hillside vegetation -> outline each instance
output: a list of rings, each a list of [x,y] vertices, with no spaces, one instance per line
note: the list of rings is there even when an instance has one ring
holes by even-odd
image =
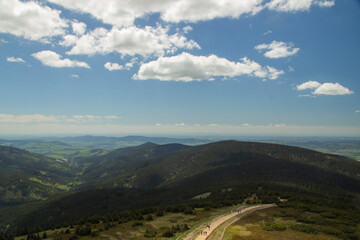
[[[4,173],[1,178],[2,193],[6,193],[8,203],[6,207],[0,209],[2,227],[9,223],[12,229],[24,234],[23,228],[40,229],[64,225],[85,223],[94,219],[105,219],[99,216],[112,216],[110,222],[127,222],[140,216],[134,209],[151,209],[156,212],[165,207],[169,211],[192,212],[196,207],[211,208],[220,208],[242,203],[278,203],[283,207],[318,213],[325,217],[332,217],[348,227],[338,235],[345,236],[349,228],[356,236],[356,227],[360,218],[360,163],[349,158],[300,148],[274,144],[232,141],[224,141],[195,146],[189,146],[178,144],[160,144],[148,143],[138,146],[117,149],[101,155],[78,159],[75,163],[60,162],[53,159],[11,147],[1,147],[1,169]],[[28,201],[35,199],[34,194],[39,199],[48,199],[37,204]],[[30,202],[20,206],[11,206],[8,202],[15,202]],[[9,192],[21,194],[21,198],[11,198]],[[279,198],[288,199],[287,203],[280,203]]]

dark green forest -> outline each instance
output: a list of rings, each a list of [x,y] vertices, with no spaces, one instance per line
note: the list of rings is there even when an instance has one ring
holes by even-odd
[[[68,162],[11,147],[0,147],[0,224],[2,231],[1,239],[10,239],[17,235],[29,235],[29,239],[36,239],[40,230],[74,226],[78,227],[77,234],[92,234],[91,224],[107,222],[110,226],[135,220],[142,221],[150,216],[170,212],[180,212],[192,214],[194,209],[199,207],[211,209],[242,203],[252,204],[261,203],[275,203],[282,208],[315,213],[318,217],[298,219],[299,223],[316,225],[316,231],[330,234],[345,239],[358,239],[359,233],[360,205],[360,163],[349,158],[296,147],[275,144],[232,141],[223,141],[193,146],[178,144],[163,144],[147,143],[137,146],[116,149],[87,157],[81,157]],[[204,193],[210,193],[209,197],[203,199],[193,198]],[[256,199],[249,200],[249,196],[256,195]],[[303,226],[299,231],[308,231]]]

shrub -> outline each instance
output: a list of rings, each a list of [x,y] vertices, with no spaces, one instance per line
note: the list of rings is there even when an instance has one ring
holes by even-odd
[[[295,231],[303,232],[311,234],[315,234],[315,235],[319,233],[319,229],[315,227],[308,225],[301,224],[298,224],[290,226],[291,229]]]
[[[286,230],[286,226],[284,224],[278,223],[274,223],[275,222],[271,223],[266,223],[263,229],[267,231],[284,231]]]
[[[170,229],[166,230],[165,232],[163,232],[162,236],[168,238],[170,238],[174,236],[174,233],[172,229]]]
[[[144,233],[144,237],[149,238],[157,237],[156,236],[157,232],[152,230],[146,230],[145,235]]]
[[[142,226],[144,224],[141,222],[134,222],[132,225],[132,227]]]

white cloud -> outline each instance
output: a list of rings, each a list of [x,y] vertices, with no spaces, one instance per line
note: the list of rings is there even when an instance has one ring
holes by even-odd
[[[82,13],[86,13],[90,14],[97,19],[105,23],[115,26],[133,26],[135,19],[144,17],[149,14],[159,13],[163,21],[170,22],[192,22],[205,21],[220,18],[238,18],[244,15],[255,15],[266,7],[271,10],[287,12],[306,11],[314,4],[323,7],[328,7],[334,5],[334,0],[273,0],[269,1],[259,0],[224,0],[220,1],[212,0],[151,0],[101,0],[46,0],[49,2],[57,4],[65,8]]]
[[[36,1],[2,0],[0,0],[0,33],[6,33],[26,38],[32,40],[47,41],[51,37],[64,34],[64,29],[68,27],[66,21],[60,18],[60,11],[52,9],[46,6],[41,5]]]
[[[116,52],[122,55],[128,55],[132,56],[137,54],[144,56],[155,54],[156,55],[163,55],[166,53],[173,53],[179,48],[189,49],[200,48],[198,44],[192,40],[189,40],[185,37],[177,33],[172,35],[168,35],[169,29],[159,26],[156,28],[148,26],[142,29],[134,26],[121,28],[112,28],[110,31],[103,28],[98,28],[91,32],[80,37],[76,42],[74,41],[72,49],[67,54],[71,55],[84,54],[89,55],[97,53],[105,54],[106,53]],[[64,42],[69,43],[72,41],[64,39]]]
[[[62,59],[61,60],[61,55],[58,54],[52,51],[43,51],[32,54],[32,56],[40,61],[45,65],[47,66],[59,68],[68,67],[77,67],[90,68],[90,67],[87,63],[74,60],[66,59],[68,58]]]
[[[135,19],[143,17],[147,14],[156,13],[160,13],[163,20],[169,22],[179,22],[181,21],[194,22],[226,17],[237,18],[245,14],[255,14],[263,9],[262,4],[263,0],[229,0],[217,1],[199,0],[195,1],[191,0],[169,0],[165,1],[161,0],[134,0],[130,1],[122,0],[104,0],[100,1],[96,0],[48,0],[48,1],[79,12],[87,13],[104,22],[116,26],[129,26],[133,25]]]
[[[270,10],[274,10],[282,12],[289,12],[304,11],[310,9],[311,6],[313,2],[313,0],[273,0],[268,3],[267,2],[267,6]]]
[[[255,46],[255,49],[259,51],[260,52],[263,50],[270,50],[265,52],[264,56],[270,58],[282,58],[294,55],[301,49],[297,48],[293,48],[293,44],[292,43],[288,43],[273,41],[272,43],[268,44],[262,44]]]
[[[269,30],[265,32],[264,31],[263,35],[268,35],[273,33],[271,32],[273,31]]]
[[[253,15],[257,13],[263,9],[263,6],[261,4],[264,0],[229,0],[217,1],[199,0],[195,1],[191,0],[179,0],[173,2],[170,6],[163,10],[161,16],[162,19],[168,22],[179,22],[184,21],[191,22],[195,22],[207,20],[211,20],[217,18],[222,18],[226,17],[237,18],[245,14],[249,14]]]
[[[120,117],[116,116],[112,115],[113,116],[106,116],[103,118],[108,119],[117,119]]]
[[[283,72],[271,67],[263,67],[257,63],[246,58],[244,58],[239,62],[233,62],[223,58],[217,57],[216,55],[204,56],[195,56],[188,53],[183,53],[179,55],[170,57],[161,57],[158,59],[141,65],[137,74],[133,76],[133,79],[140,80],[155,79],[163,81],[186,81],[184,82],[207,80],[209,81],[214,80],[213,77],[221,76],[224,77],[233,77],[243,75],[255,76],[261,78],[265,78],[276,79],[279,75],[285,73]]]
[[[25,63],[25,62],[26,61],[21,58],[9,57],[8,56],[7,61],[10,62]]]
[[[9,42],[3,39],[0,39],[0,43],[5,44]]]
[[[73,22],[72,25],[73,32],[77,35],[83,35],[85,33],[87,25],[85,23],[81,22]]]
[[[320,95],[349,95],[354,93],[354,92],[345,87],[344,87],[338,83],[324,83],[313,92],[313,94]]]
[[[74,78],[79,78],[79,75],[75,74],[74,74],[72,75],[70,76]]]
[[[124,68],[124,66],[120,65],[117,63],[112,63],[108,62],[103,66],[110,71],[119,70],[123,70]]]
[[[321,84],[319,82],[315,81],[310,81],[303,83],[299,85],[297,85],[297,90],[299,91],[309,89],[315,89],[321,86]]]
[[[0,122],[3,123],[31,123],[50,122],[56,122],[58,121],[57,117],[53,116],[46,116],[38,114],[26,115],[16,115],[4,114],[0,114]]]
[[[190,26],[186,26],[183,28],[183,32],[186,34],[193,30],[194,29]]]
[[[322,7],[331,7],[335,5],[335,0],[272,0],[265,5],[271,10],[273,10],[281,12],[292,12],[305,11],[309,10],[312,5],[316,5]]]
[[[130,70],[134,65],[137,61],[137,58],[132,58],[130,62],[125,63],[125,65],[120,65],[117,63],[113,63],[109,62],[105,63],[104,67],[110,71],[119,70]]]
[[[64,37],[63,35],[63,40],[58,43],[63,46],[68,47],[75,45],[76,43],[79,39],[77,36],[73,35],[65,35]]]
[[[354,92],[343,86],[338,83],[324,83],[322,84],[316,81],[309,81],[297,86],[297,90],[300,91],[308,89],[313,89],[315,90],[311,93],[314,95],[349,95],[354,93]]]
[[[360,110],[356,110],[355,113],[360,113]]]
[[[18,115],[4,114],[0,114],[0,123],[4,123],[17,124],[21,123],[25,124],[30,123],[70,123],[99,122],[108,122],[114,120],[119,119],[119,117],[114,115],[106,116],[81,115],[67,116],[44,115],[40,114]]]
[[[150,1],[146,0],[104,0],[100,1],[96,0],[48,0],[48,1],[62,6],[69,9],[77,11],[83,13],[88,13],[105,23],[110,24],[116,26],[129,26],[133,25],[135,19],[142,17],[149,13],[161,12],[176,2],[178,0],[169,0],[165,1],[161,0],[154,0]]]
[[[317,1],[314,3],[321,7],[331,7],[335,5],[335,0],[327,0],[323,1]]]

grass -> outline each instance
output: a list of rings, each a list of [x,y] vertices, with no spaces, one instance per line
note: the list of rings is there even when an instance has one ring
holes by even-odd
[[[252,240],[288,240],[286,239],[303,240],[307,239],[316,240],[320,240],[341,239],[334,236],[322,233],[312,234],[294,230],[289,227],[295,225],[297,221],[292,217],[296,214],[298,214],[295,209],[290,209],[286,212],[277,207],[268,209],[257,211],[250,213],[244,217],[227,228],[223,240],[239,240],[243,239]],[[286,230],[282,229],[278,231],[275,228],[269,231],[266,230],[268,226],[286,226]]]
[[[210,222],[212,219],[229,212],[234,208],[239,206],[233,206],[231,207],[223,207],[225,208],[207,210],[200,208],[194,210],[195,214],[173,213],[167,213],[163,216],[152,215],[153,221],[141,220],[133,220],[129,222],[120,224],[114,222],[109,224],[113,226],[106,230],[106,223],[92,224],[91,226],[93,230],[99,231],[97,236],[78,236],[79,240],[93,240],[97,239],[102,240],[126,239],[131,240],[155,239],[143,237],[146,232],[156,232],[156,239],[175,239],[182,240],[190,232],[202,225],[202,224]],[[52,230],[47,230],[46,233],[49,240],[57,240],[59,239],[66,240],[75,235],[75,225],[74,228],[70,229],[70,234],[65,234],[65,231],[69,228],[63,228]],[[162,233],[173,227],[179,226],[181,230],[180,232],[176,232],[172,238],[166,238],[162,237]],[[25,240],[27,236],[19,236],[14,240]],[[188,230],[184,230],[185,223],[189,228]],[[40,232],[39,236],[42,236],[44,232]],[[141,225],[133,224],[141,222]],[[144,220],[148,217],[144,215]]]

